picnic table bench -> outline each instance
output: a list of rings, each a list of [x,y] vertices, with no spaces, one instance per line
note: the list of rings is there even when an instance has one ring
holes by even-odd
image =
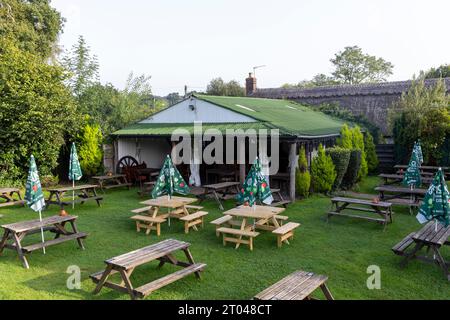
[[[327,300],[334,300],[333,296],[328,288],[326,284],[328,277],[323,275],[317,275],[311,272],[297,271],[281,280],[258,294],[253,298],[256,300],[312,300],[311,296],[313,292],[320,288],[325,296]]]
[[[96,189],[99,185],[80,185],[73,187],[66,187],[50,189],[47,190],[50,194],[46,201],[46,205],[47,209],[50,205],[54,204],[58,205],[63,209],[64,207],[73,203],[79,203],[83,204],[87,201],[94,200],[96,201],[98,206],[101,206],[100,202],[104,198],[98,195]],[[64,198],[67,193],[70,193],[70,199]],[[75,200],[72,199],[72,192],[75,191]]]
[[[16,205],[20,205],[24,206],[25,202],[22,197],[20,190],[21,189],[15,188],[0,188],[0,198],[2,198],[6,200],[6,202],[0,202],[0,208],[3,207],[11,206]]]
[[[405,257],[401,263],[401,267],[405,267],[412,259],[417,259],[426,262],[436,264],[441,268],[448,281],[450,281],[450,262],[446,261],[439,250],[445,245],[450,245],[449,236],[450,238],[450,227],[445,227],[439,223],[436,228],[436,222],[432,221],[425,225],[420,231],[411,233],[391,249],[395,254]],[[419,252],[425,248],[427,253],[431,251],[434,256],[431,257],[419,255]]]
[[[290,204],[290,201],[284,199],[284,198],[281,193],[281,189],[271,189],[271,192],[274,198],[274,202],[270,205],[274,207],[279,207],[283,206],[283,207],[287,208],[288,204]]]
[[[327,219],[328,222],[331,216],[342,216],[363,219],[376,222],[383,224],[385,229],[388,223],[393,223],[392,210],[392,204],[385,202],[374,202],[369,200],[361,199],[350,198],[340,197],[336,197],[331,199],[332,205],[331,204],[332,211],[328,212]],[[349,210],[363,212],[374,213],[378,215],[378,218],[370,217],[363,215],[342,213],[343,210]]]
[[[385,185],[389,185],[397,183],[401,183],[403,181],[404,175],[400,174],[380,174],[379,177],[383,179],[384,179],[384,183]],[[422,183],[426,183],[427,184],[432,183],[433,179],[433,177],[427,176],[422,176],[421,179]]]
[[[169,239],[131,252],[109,259],[105,261],[106,269],[102,271],[90,275],[90,277],[97,285],[93,293],[98,294],[103,287],[105,287],[129,294],[132,300],[146,297],[154,291],[189,275],[193,273],[200,279],[200,273],[207,265],[203,263],[195,263],[195,262],[189,250],[190,243]],[[135,288],[129,279],[136,268],[153,261],[159,261],[158,269],[167,263],[177,266],[182,267],[182,269],[166,276]],[[121,276],[122,282],[119,284],[108,281],[109,276],[118,272]],[[186,262],[178,260],[173,254],[178,251],[183,251],[188,261]]]
[[[115,175],[95,176],[91,178],[96,181],[100,187],[102,191],[115,188],[126,187],[127,187],[129,190],[132,184],[127,181],[126,175],[121,174],[117,174]]]
[[[379,192],[379,196],[380,200],[391,203],[395,205],[406,206],[410,208],[410,213],[412,213],[413,208],[416,208],[420,206],[421,199],[425,196],[428,190],[423,188],[413,188],[413,189],[406,187],[387,185],[381,185],[383,186],[376,187],[375,191]]]
[[[450,167],[429,166],[428,166],[420,166],[420,170],[422,175],[430,175],[434,176],[439,169],[442,169],[444,174],[447,177],[445,178],[450,178]],[[395,165],[394,168],[399,170],[399,172],[402,172],[408,168],[408,165]]]
[[[77,216],[53,216],[51,217],[45,218],[40,221],[39,219],[3,225],[1,227],[5,230],[1,241],[0,242],[0,256],[4,249],[10,249],[16,251],[25,268],[29,269],[29,265],[25,255],[37,250],[62,243],[67,241],[76,240],[80,248],[84,250],[82,239],[87,238],[87,233],[79,232],[76,226],[76,222]],[[54,239],[25,246],[22,246],[22,240],[27,236],[41,232],[41,227],[46,232],[50,232],[56,234]],[[67,230],[65,226],[68,222],[71,225],[72,231]]]
[[[238,182],[222,182],[220,183],[207,185],[203,186],[204,192],[198,195],[199,203],[205,200],[208,194],[213,194],[216,201],[219,205],[220,210],[224,210],[223,204],[222,204],[221,200],[225,200],[234,198],[239,191],[239,187],[240,183]]]

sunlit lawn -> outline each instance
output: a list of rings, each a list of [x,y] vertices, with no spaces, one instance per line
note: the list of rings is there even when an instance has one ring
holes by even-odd
[[[79,250],[75,241],[48,248],[46,256],[40,250],[29,256],[30,270],[24,269],[14,252],[7,249],[0,258],[0,299],[130,299],[126,295],[104,288],[98,296],[91,295],[94,286],[87,275],[103,269],[105,259],[169,238],[190,242],[192,253],[197,262],[203,262],[208,265],[200,282],[193,275],[150,294],[149,299],[249,299],[268,286],[292,272],[301,269],[329,276],[329,287],[336,299],[449,299],[450,285],[437,266],[415,261],[402,270],[399,266],[401,258],[394,255],[390,249],[407,234],[421,227],[413,216],[409,216],[408,210],[396,208],[394,222],[384,233],[382,226],[366,221],[338,218],[334,218],[327,224],[324,217],[330,206],[329,198],[322,196],[315,196],[291,205],[285,213],[291,220],[303,224],[298,230],[294,241],[280,249],[276,248],[276,237],[269,233],[264,233],[255,240],[255,250],[251,253],[246,246],[235,251],[233,244],[223,248],[221,239],[216,238],[213,225],[206,223],[204,229],[184,235],[182,222],[173,221],[171,227],[164,224],[161,237],[136,233],[134,224],[130,219],[130,210],[140,207],[140,199],[135,190],[127,191],[116,190],[107,192],[101,209],[93,202],[67,209],[71,214],[79,216],[78,226],[81,231],[88,232],[89,236],[85,242],[86,251]],[[137,286],[175,270],[173,266],[166,265],[159,271],[156,263],[136,269],[132,279]],[[24,208],[3,208],[0,212],[4,217],[0,219],[1,224],[16,222],[38,217],[31,210]],[[71,265],[78,265],[82,271],[82,290],[68,290],[66,286],[67,277],[66,270]],[[382,290],[369,290],[366,285],[367,269],[371,264],[381,267]],[[215,202],[207,201],[203,203],[208,213],[207,222],[222,215]],[[372,177],[359,187],[359,192],[370,193],[378,181]],[[58,214],[58,208],[54,205],[44,216]],[[446,247],[442,254],[449,259],[450,250]],[[234,207],[234,201],[227,201],[227,208]],[[38,234],[32,240],[39,241]]]

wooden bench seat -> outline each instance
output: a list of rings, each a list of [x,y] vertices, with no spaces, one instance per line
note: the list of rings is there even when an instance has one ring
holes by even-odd
[[[185,205],[185,208],[189,210],[189,209],[198,210],[198,211],[203,209],[205,207],[193,205]]]
[[[273,233],[277,235],[277,244],[280,249],[282,247],[282,243],[286,241],[286,240],[293,239],[294,237],[294,230],[300,226],[300,223],[289,222],[279,228],[278,228],[271,233]]]
[[[155,230],[157,234],[157,236],[160,236],[161,232],[161,224],[167,221],[165,218],[161,217],[153,217],[147,216],[138,215],[131,217],[131,219],[136,221],[136,226],[137,232],[140,232],[142,227],[142,229],[146,229],[146,235],[150,234],[151,230]]]
[[[329,211],[328,216],[341,216],[355,218],[371,221],[378,222],[384,224],[386,223],[386,220],[381,218],[375,218],[363,216],[357,215],[348,214],[344,213],[336,212],[330,212]]]
[[[244,244],[249,245],[250,250],[252,251],[253,249],[253,238],[257,237],[259,234],[258,232],[242,230],[238,229],[229,228],[225,227],[222,227],[217,229],[217,233],[218,232],[223,234],[223,241],[224,247],[228,241],[229,242],[236,243],[236,249],[239,248],[239,244]],[[239,236],[239,238],[230,237],[227,235],[232,235]],[[242,239],[242,237],[244,237],[248,238],[248,240]]]
[[[26,253],[29,253],[37,250],[68,241],[79,239],[83,239],[87,237],[88,235],[89,234],[83,232],[79,232],[73,234],[62,236],[55,239],[46,241],[42,243],[42,242],[23,247],[22,246],[22,250]]]
[[[135,295],[139,298],[143,298],[147,296],[152,293],[152,292],[172,283],[185,277],[191,274],[202,271],[206,266],[206,264],[200,263],[196,263],[173,273],[144,285],[135,289],[134,288]]]
[[[198,211],[196,212],[186,216],[181,217],[180,220],[184,221],[185,225],[185,233],[188,234],[190,228],[195,226],[200,225],[203,227],[204,223],[204,216],[208,215],[208,212],[202,211]]]
[[[18,201],[5,202],[1,202],[0,204],[0,208],[3,207],[13,206],[18,205],[23,206],[25,205],[25,201],[23,200],[16,200]]]
[[[413,238],[412,238],[415,234],[415,232],[413,232],[408,235],[392,248],[392,251],[397,255],[404,256],[405,254],[405,252],[414,242]]]
[[[132,210],[131,212],[133,213],[140,214],[138,213],[148,212],[150,211],[152,207],[143,207],[145,208],[140,208]]]
[[[216,226],[216,235],[218,237],[220,236],[220,232],[217,231],[217,230],[223,226],[229,226],[229,222],[233,219],[233,217],[228,215],[225,215],[221,217],[210,222],[212,224]]]
[[[292,202],[285,200],[283,201],[277,201],[272,203],[271,206],[276,207],[283,207],[287,208],[287,206]]]
[[[110,189],[118,188],[122,187],[126,187],[130,188],[132,185],[132,183],[124,183],[120,184],[108,185],[103,186],[103,189],[109,190]]]

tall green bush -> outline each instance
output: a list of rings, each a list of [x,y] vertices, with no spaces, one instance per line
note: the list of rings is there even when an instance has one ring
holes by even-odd
[[[337,141],[337,145],[343,148],[348,149],[352,149],[353,147],[353,135],[352,131],[348,126],[347,124],[344,124],[342,128],[341,127],[340,137]]]
[[[361,164],[361,150],[356,149],[352,149],[350,154],[350,158],[347,171],[344,176],[341,186],[346,189],[351,189],[354,185],[357,182]]]
[[[99,173],[102,167],[102,161],[103,155],[101,146],[102,140],[102,134],[99,125],[87,125],[84,129],[83,133],[80,140],[81,144],[79,152],[80,164],[84,175],[88,176],[92,176]]]
[[[296,171],[296,191],[299,196],[303,197],[307,197],[309,194],[311,183],[311,175],[308,169],[308,165],[306,156],[306,152],[304,146],[300,149],[300,151],[298,163],[298,167]]]
[[[318,154],[313,160],[311,165],[312,187],[314,192],[323,193],[327,193],[331,191],[336,177],[336,172],[335,167],[332,160],[330,156],[325,153],[324,146],[320,145],[318,150]]]
[[[368,175],[368,166],[366,154],[365,150],[364,137],[364,136],[361,131],[359,126],[355,126],[352,130],[353,140],[353,148],[357,149],[361,151],[361,163],[360,168],[358,174],[358,180],[362,179]]]
[[[378,168],[379,163],[378,158],[376,151],[376,149],[372,135],[368,132],[367,132],[364,137],[364,142],[365,150],[369,173],[372,174],[376,173]]]
[[[326,154],[330,156],[332,160],[335,167],[336,173],[336,177],[335,181],[333,185],[333,190],[336,190],[340,188],[344,176],[347,171],[350,159],[351,150],[338,147],[334,148],[330,148],[326,150]]]

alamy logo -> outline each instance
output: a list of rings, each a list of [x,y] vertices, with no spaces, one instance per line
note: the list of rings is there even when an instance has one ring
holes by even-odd
[[[372,265],[367,268],[367,274],[371,274],[368,278],[366,283],[369,290],[375,290],[373,289],[380,290],[381,288],[381,270],[379,266],[375,265]]]
[[[66,285],[69,290],[80,290],[81,288],[81,271],[79,267],[75,265],[74,265],[67,267],[66,273],[71,275],[67,278]]]

